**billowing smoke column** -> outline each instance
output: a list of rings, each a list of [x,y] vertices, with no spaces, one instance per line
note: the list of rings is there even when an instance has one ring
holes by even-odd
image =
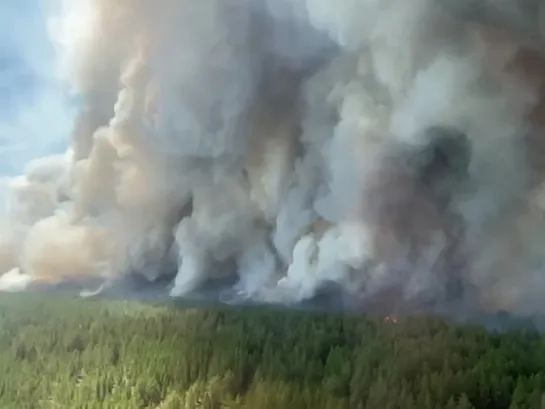
[[[545,307],[545,236],[539,187],[527,162],[523,139],[531,130],[526,119],[534,103],[532,93],[502,71],[511,54],[489,56],[476,47],[472,30],[450,20],[431,0],[158,0],[65,1],[62,17],[54,22],[64,77],[86,100],[75,125],[70,152],[66,156],[45,158],[30,164],[25,175],[8,182],[0,246],[0,284],[4,290],[20,290],[39,282],[55,283],[99,277],[108,285],[135,274],[150,282],[169,281],[171,296],[180,297],[192,293],[213,278],[237,277],[231,296],[267,302],[296,303],[313,297],[330,282],[360,301],[448,303],[455,300],[488,310],[501,309],[529,313]],[[491,57],[498,76],[486,74]]]

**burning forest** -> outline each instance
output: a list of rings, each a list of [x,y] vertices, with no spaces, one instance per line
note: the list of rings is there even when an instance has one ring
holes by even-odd
[[[433,0],[202,0],[198,1],[84,0],[63,2],[57,17],[51,21],[52,36],[59,49],[59,70],[63,79],[83,100],[67,153],[30,162],[24,175],[6,181],[0,245],[0,287],[5,291],[24,291],[38,286],[97,280],[99,293],[136,279],[142,288],[162,287],[170,297],[187,297],[220,282],[211,292],[228,302],[260,302],[292,305],[311,300],[332,285],[355,309],[370,306],[459,306],[473,310],[534,314],[545,308],[545,222],[542,93],[539,74],[545,63],[539,52],[516,37],[459,18]]]

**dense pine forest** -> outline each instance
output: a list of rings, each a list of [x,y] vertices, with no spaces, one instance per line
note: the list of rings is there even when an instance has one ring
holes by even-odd
[[[169,306],[153,306],[121,301],[89,300],[30,295],[3,295],[0,299],[0,409],[104,408],[111,409],[139,408],[162,409],[398,409],[510,409],[545,408],[545,336],[531,330],[494,334],[479,327],[462,326],[437,319],[418,317],[399,320],[253,309],[182,309]]]

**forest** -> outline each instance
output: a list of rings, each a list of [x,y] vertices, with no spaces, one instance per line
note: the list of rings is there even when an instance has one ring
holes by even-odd
[[[393,318],[274,310],[262,308],[237,309],[213,306],[206,308],[178,308],[172,305],[147,305],[131,301],[80,299],[67,296],[1,295],[0,307],[0,409],[93,409],[97,408],[120,409],[411,409],[545,409],[545,336],[532,329],[494,332],[475,325],[463,325],[432,317]]]

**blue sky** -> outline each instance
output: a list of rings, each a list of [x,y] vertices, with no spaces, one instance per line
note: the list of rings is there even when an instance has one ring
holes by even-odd
[[[55,67],[55,49],[50,41],[47,29],[47,19],[51,12],[51,0],[0,0],[0,176],[19,174],[29,160],[47,154],[63,152],[66,148],[73,120],[73,109],[69,108],[68,96],[65,88],[57,79]]]

